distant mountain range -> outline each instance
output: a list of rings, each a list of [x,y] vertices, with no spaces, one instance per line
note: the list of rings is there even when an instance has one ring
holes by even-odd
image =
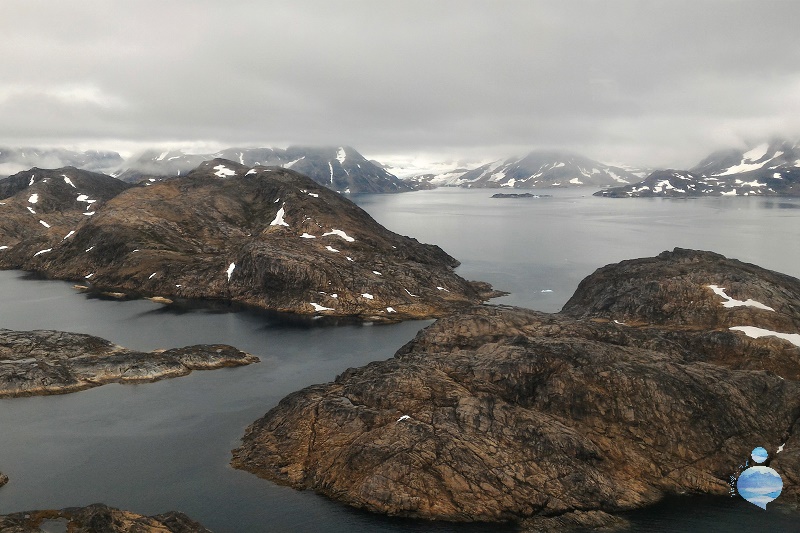
[[[650,170],[602,163],[573,153],[551,150],[535,150],[521,158],[487,161],[432,163],[427,167],[413,159],[399,162],[369,160],[350,146],[328,147],[294,146],[287,148],[228,148],[215,153],[192,154],[182,150],[147,151],[126,159],[115,152],[25,148],[16,149],[0,148],[0,177],[33,167],[56,168],[67,166],[108,174],[130,183],[143,182],[154,183],[167,177],[183,175],[208,160],[221,157],[246,166],[270,166],[287,168],[306,175],[325,187],[341,193],[373,193],[402,192],[443,187],[531,189],[557,187],[584,187],[603,188],[595,195],[610,197],[638,197],[659,196],[670,197],[716,195],[744,196],[753,195],[800,196],[800,143],[777,139],[746,150],[729,149],[713,153],[688,170]]]
[[[69,166],[110,175],[130,183],[142,181],[159,181],[165,177],[185,174],[205,161],[217,158],[229,159],[248,166],[275,166],[292,169],[308,176],[320,184],[341,193],[370,193],[403,192],[414,190],[413,186],[399,179],[379,165],[368,160],[352,147],[321,147],[293,146],[286,149],[270,148],[230,148],[211,154],[190,154],[180,150],[159,151],[151,150],[136,155],[126,160],[117,152],[88,151],[84,152],[63,149],[9,148],[0,148],[0,178],[35,167],[44,168],[59,168]]]
[[[410,182],[416,184],[418,188],[422,185],[433,186],[457,186],[471,188],[499,188],[503,187],[524,189],[554,187],[575,187],[586,186],[599,187],[633,183],[639,181],[646,174],[635,170],[609,165],[578,155],[565,152],[536,150],[521,158],[513,158],[491,162],[472,169],[457,168],[437,174],[426,174],[404,178]]]
[[[0,147],[0,178],[34,167],[47,168],[58,168],[70,166],[93,172],[107,173],[118,168],[125,162],[119,153],[111,151],[78,151],[56,148],[49,149],[31,148],[14,148]]]
[[[136,182],[155,177],[182,175],[210,159],[219,158],[231,160],[246,166],[274,166],[288,168],[308,176],[318,183],[340,193],[370,193],[403,192],[414,190],[412,186],[402,181],[380,166],[368,160],[350,146],[329,147],[292,146],[286,149],[270,148],[230,148],[211,154],[188,154],[180,150],[160,152],[150,151],[140,154],[125,164],[125,169],[115,175],[124,181]]]
[[[670,170],[656,171],[640,182],[599,191],[594,195],[609,197],[676,197],[713,196],[800,196],[800,142],[794,143],[783,140],[774,140],[747,150],[726,150],[713,153],[688,171]]]

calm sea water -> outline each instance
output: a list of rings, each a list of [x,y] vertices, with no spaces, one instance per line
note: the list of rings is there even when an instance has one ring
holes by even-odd
[[[309,492],[298,492],[228,467],[231,449],[237,446],[245,427],[275,405],[286,394],[313,383],[328,381],[347,368],[387,358],[430,322],[410,322],[394,325],[337,325],[227,308],[196,306],[171,311],[149,301],[120,302],[92,299],[75,292],[69,283],[31,279],[20,272],[0,272],[0,327],[16,329],[57,329],[95,334],[131,348],[147,350],[198,343],[226,342],[259,356],[263,362],[246,367],[194,373],[187,377],[140,385],[110,385],[70,395],[0,400],[0,469],[12,478],[0,492],[0,513],[41,508],[58,508],[100,502],[146,514],[180,509],[217,532],[274,531],[390,532],[399,531],[499,531],[498,525],[462,525],[387,518],[353,510]],[[602,265],[624,259],[653,255],[676,246],[708,249],[800,277],[800,201],[756,198],[662,199],[617,200],[596,198],[567,190],[551,190],[552,199],[490,199],[491,192],[447,189],[396,195],[367,195],[353,198],[387,228],[438,245],[463,262],[458,272],[467,278],[487,281],[513,294],[495,301],[553,312],[561,308],[583,277]],[[637,531],[679,532],[688,531],[797,531],[800,516],[760,510],[739,498],[674,498],[652,509],[630,514]]]

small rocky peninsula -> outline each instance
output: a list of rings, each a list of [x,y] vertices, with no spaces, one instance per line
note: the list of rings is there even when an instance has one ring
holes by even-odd
[[[334,382],[312,386],[289,395],[247,430],[240,447],[233,451],[232,466],[299,489],[311,489],[354,507],[387,514],[457,521],[515,521],[534,531],[621,524],[618,512],[649,506],[669,495],[698,494],[728,495],[730,478],[757,445],[770,451],[770,464],[785,480],[780,504],[798,505],[800,495],[800,280],[709,252],[677,249],[652,258],[631,260],[601,268],[584,280],[561,312],[552,314],[511,307],[481,305],[428,326],[389,360],[346,370]]]
[[[259,362],[258,358],[226,345],[200,345],[150,352],[141,352],[129,350],[98,337],[84,334],[42,330],[32,331],[16,331],[0,329],[0,398],[69,393],[114,382],[121,383],[149,382],[186,375],[192,371],[244,365]]]
[[[7,533],[40,533],[44,531],[65,531],[71,533],[211,533],[210,531],[181,512],[170,512],[153,516],[145,516],[128,511],[121,510],[101,504],[94,504],[84,507],[75,507],[58,510],[42,510],[21,512],[0,516],[0,531]]]
[[[189,174],[132,187],[106,175],[101,191],[73,178],[75,169],[52,171],[41,182],[42,171],[34,170],[0,181],[0,192],[8,196],[0,201],[0,268],[25,269],[58,279],[78,280],[92,290],[168,299],[183,298],[226,299],[266,309],[312,315],[353,316],[368,320],[387,321],[445,316],[498,295],[487,284],[466,281],[453,272],[459,262],[439,248],[387,230],[345,197],[292,170],[275,167],[249,167],[220,158],[202,164]],[[57,187],[70,193],[54,205],[51,197]],[[119,183],[117,190],[108,188],[108,179]]]

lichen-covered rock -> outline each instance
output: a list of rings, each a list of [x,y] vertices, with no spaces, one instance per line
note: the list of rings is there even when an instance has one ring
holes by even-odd
[[[0,516],[0,531],[7,533],[40,533],[42,525],[62,528],[70,533],[212,533],[207,529],[181,512],[173,512],[152,516],[145,516],[99,504],[94,504],[84,507],[76,507],[59,510],[45,510],[21,512]]]
[[[147,382],[186,375],[193,370],[210,369],[251,364],[260,360],[256,357],[226,345],[200,345],[150,352],[141,352],[129,350],[101,338],[90,335],[47,330],[19,331],[0,329],[0,398],[9,397],[69,393],[113,382]]]
[[[607,514],[650,505],[669,494],[691,493],[728,494],[730,477],[756,445],[770,450],[771,464],[784,478],[783,502],[800,502],[800,347],[776,337],[751,338],[730,328],[739,319],[763,328],[799,323],[800,311],[792,302],[800,293],[800,280],[728,260],[716,254],[678,250],[655,259],[626,262],[605,268],[584,283],[562,313],[549,314],[516,308],[484,306],[435,322],[389,360],[346,371],[332,383],[313,386],[290,395],[246,431],[241,447],[233,451],[233,465],[274,481],[316,491],[354,506],[383,513],[460,521],[533,519],[531,527],[544,527],[541,518],[562,516],[561,521],[609,526]],[[724,284],[728,298],[757,301],[776,310],[754,308],[744,313],[706,285]]]

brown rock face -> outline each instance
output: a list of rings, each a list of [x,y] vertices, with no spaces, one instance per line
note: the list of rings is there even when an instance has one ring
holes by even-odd
[[[8,476],[4,475],[1,471],[0,474],[0,487],[8,483],[9,479]]]
[[[0,268],[32,268],[57,246],[67,243],[78,229],[107,201],[132,186],[108,176],[67,167],[55,170],[46,170],[35,168],[20,173],[0,181]]]
[[[41,526],[46,525],[64,528],[71,533],[212,533],[207,529],[181,512],[172,512],[148,517],[127,511],[112,508],[102,504],[94,504],[86,507],[57,510],[29,511],[0,516],[0,531],[7,533],[30,533],[42,531]]]
[[[436,322],[398,352],[393,359],[346,371],[332,383],[313,386],[290,395],[247,430],[241,447],[233,451],[233,465],[269,479],[303,489],[310,488],[350,505],[383,513],[460,521],[533,519],[531,527],[544,527],[540,518],[559,517],[557,525],[608,525],[615,520],[606,514],[653,504],[667,494],[692,493],[728,494],[729,478],[757,445],[771,451],[771,464],[784,478],[784,502],[800,502],[800,348],[775,337],[750,338],[727,327],[739,318],[762,328],[798,323],[800,313],[793,303],[800,294],[800,281],[709,253],[678,250],[670,254],[606,267],[586,280],[562,313],[549,314],[516,308],[484,306]],[[705,285],[723,284],[729,297],[762,302],[776,311],[753,308],[743,315]],[[626,309],[629,314],[616,315],[604,309]],[[652,284],[675,288],[674,292],[656,289]],[[612,321],[618,315],[630,325]]]
[[[113,198],[84,221],[69,238],[46,244],[50,251],[39,254],[17,245],[3,251],[6,266],[34,270],[55,278],[86,280],[94,289],[140,295],[185,298],[223,298],[278,311],[393,320],[441,316],[478,303],[492,295],[489,287],[468,282],[452,272],[459,262],[438,248],[388,231],[352,202],[300,174],[280,168],[248,167],[220,159],[204,163],[189,175],[130,189]],[[27,188],[16,196],[28,195]]]
[[[147,382],[186,375],[192,371],[250,364],[260,360],[256,357],[225,345],[199,345],[147,353],[128,350],[101,338],[83,334],[41,330],[37,331],[13,331],[0,329],[0,398],[9,397],[68,393],[114,382]]]

